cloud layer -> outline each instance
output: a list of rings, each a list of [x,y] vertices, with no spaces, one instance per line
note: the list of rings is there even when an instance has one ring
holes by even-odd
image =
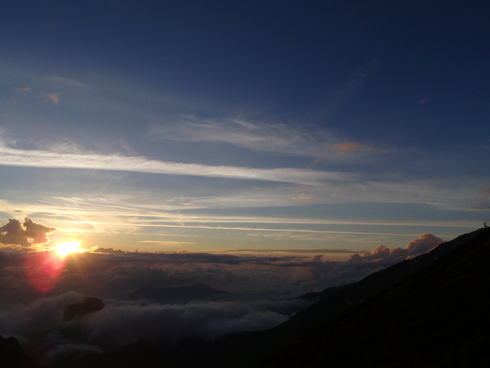
[[[437,246],[443,240],[430,234],[423,234],[402,248],[391,249],[382,245],[371,251],[353,255],[350,262],[323,261],[321,255],[304,257],[293,254],[286,256],[218,254],[185,252],[167,253],[139,253],[123,252],[116,249],[104,249],[105,253],[93,253],[75,254],[67,258],[61,274],[50,281],[51,289],[36,289],[30,276],[30,270],[39,267],[51,252],[0,252],[0,335],[16,336],[29,353],[41,357],[47,362],[67,353],[81,354],[113,349],[146,338],[157,338],[172,342],[193,337],[209,339],[233,332],[267,329],[284,321],[307,305],[304,300],[294,298],[309,291],[320,291],[325,288],[354,282],[407,257],[413,257]],[[140,300],[132,300],[129,295],[140,288],[188,285],[200,283],[229,292],[217,301],[200,302],[192,301],[185,304],[161,304]],[[87,300],[96,302],[96,307],[84,312],[76,318],[66,318],[66,309],[85,304]],[[45,235],[50,229],[26,219],[26,229],[33,238],[44,240],[40,233]],[[16,224],[13,220],[1,228],[7,231]],[[89,298],[85,296],[100,298],[102,302]]]

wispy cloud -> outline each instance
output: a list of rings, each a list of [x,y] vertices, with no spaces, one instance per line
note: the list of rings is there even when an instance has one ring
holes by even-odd
[[[308,200],[312,198],[311,196],[300,195],[300,196],[293,197],[292,199],[295,200]]]
[[[151,135],[169,140],[195,142],[221,142],[257,151],[275,152],[279,153],[306,156],[314,155],[315,150],[321,149],[321,144],[314,135],[284,124],[255,124],[242,119],[200,119],[193,116],[181,115],[177,122],[163,125],[156,125],[151,128]]]
[[[281,192],[281,188],[265,188],[265,193],[259,190],[217,195],[207,198],[193,198],[194,207],[182,206],[179,197],[172,201],[172,192],[167,197],[152,193],[128,192],[124,194],[117,193],[107,194],[84,192],[75,197],[68,197],[45,195],[33,202],[25,198],[15,199],[2,192],[1,208],[10,217],[35,217],[49,222],[53,227],[60,228],[82,234],[131,234],[139,232],[153,234],[160,229],[173,229],[170,231],[185,234],[184,241],[189,233],[184,229],[200,229],[199,233],[214,231],[228,232],[235,229],[251,233],[286,234],[290,238],[299,234],[323,238],[331,233],[314,233],[310,230],[335,230],[370,233],[381,233],[385,234],[401,233],[413,235],[414,227],[429,231],[435,227],[449,230],[440,235],[455,233],[451,228],[473,228],[479,225],[481,221],[448,219],[435,221],[427,218],[407,220],[373,219],[348,219],[331,215],[326,218],[313,218],[303,218],[293,209],[289,209],[287,215],[279,209],[269,216],[230,214],[228,209],[246,208],[252,206],[272,207],[306,205],[310,204],[311,200],[292,200],[289,190],[274,197],[272,192]],[[443,203],[453,203],[456,192],[462,194],[462,187],[458,183],[454,184],[455,189],[443,192],[435,182],[426,194],[422,195],[424,183],[413,183],[412,187],[390,188],[389,184],[378,183],[369,187],[362,186],[361,196],[340,196],[344,202],[351,200],[356,201],[366,200],[368,196],[373,196],[372,200],[396,201],[402,193],[412,192],[412,203],[423,203],[425,196],[433,198],[434,192],[440,193],[439,206],[433,207],[435,212]],[[315,203],[331,203],[330,198],[324,194],[320,197],[323,186],[315,187]],[[219,209],[223,214],[201,213],[204,208]],[[385,192],[385,198],[378,197],[378,192],[371,192],[377,187],[380,195]],[[342,190],[345,183],[332,189],[338,191]],[[463,200],[471,200],[471,195],[464,195]],[[348,193],[354,188],[345,188]],[[459,209],[465,209],[460,202]]]
[[[47,78],[49,82],[51,82],[57,85],[61,85],[73,88],[87,88],[89,85],[85,83],[71,79],[55,75],[52,75]]]
[[[166,245],[170,246],[179,245],[183,245],[196,244],[196,242],[180,241],[159,240],[158,240],[143,240],[138,242],[139,243],[144,243],[162,245]]]
[[[356,175],[348,173],[320,171],[292,168],[275,168],[269,169],[232,166],[216,166],[200,164],[192,164],[154,160],[143,157],[131,156],[91,154],[63,153],[39,150],[23,150],[9,147],[2,143],[0,147],[0,165],[54,168],[87,169],[109,170],[174,175],[181,175],[240,179],[261,180],[294,183],[317,183],[327,181],[350,181],[356,179]]]
[[[161,139],[188,142],[209,142],[222,143],[249,149],[253,151],[274,153],[298,156],[315,157],[321,156],[322,159],[347,160],[350,156],[346,154],[355,153],[358,160],[360,154],[371,155],[380,152],[364,144],[350,141],[336,135],[324,129],[317,129],[305,126],[295,126],[277,123],[255,123],[240,119],[200,119],[194,116],[182,115],[176,122],[155,125],[150,129],[150,133],[153,138],[157,137]],[[335,155],[339,152],[345,155]]]
[[[345,253],[350,254],[358,252],[356,249],[356,251],[348,249],[342,249],[320,248],[314,249],[234,249],[221,251],[224,253],[275,253],[273,254],[280,253],[303,254],[313,253],[316,254],[341,253]]]
[[[345,142],[347,143],[342,143],[336,144],[331,146],[330,149],[334,151],[338,151],[346,153],[355,150],[369,150],[370,148],[371,147],[355,142]]]
[[[59,93],[55,93],[53,94],[47,94],[44,99],[43,103],[52,102],[54,104],[58,104],[59,100]]]
[[[32,92],[31,88],[25,87],[14,87],[14,90],[18,92],[24,93],[28,92]]]

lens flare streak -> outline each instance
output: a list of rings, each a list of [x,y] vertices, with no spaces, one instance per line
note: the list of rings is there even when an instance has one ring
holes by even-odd
[[[59,277],[65,268],[68,256],[73,253],[79,253],[83,252],[78,241],[72,241],[59,244],[59,245],[50,251],[34,254],[30,257],[27,257],[25,266],[31,285],[37,290],[43,293],[48,292],[54,288],[57,282]]]

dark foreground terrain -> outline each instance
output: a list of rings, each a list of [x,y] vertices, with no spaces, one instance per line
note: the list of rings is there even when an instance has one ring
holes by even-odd
[[[487,367],[490,361],[490,277],[488,264],[490,259],[490,227],[457,237],[454,241],[444,243],[429,253],[400,263],[369,276],[354,284],[321,292],[320,300],[277,327],[266,331],[235,334],[221,338],[214,342],[204,342],[200,340],[186,341],[177,346],[155,341],[144,340],[110,353],[88,355],[81,358],[67,356],[64,361],[60,361],[52,368],[173,367]],[[24,365],[5,365],[7,361],[2,359],[7,353],[0,348],[0,367],[24,367]],[[28,367],[36,367],[35,362],[21,354]],[[10,358],[9,364],[15,364],[15,358]]]

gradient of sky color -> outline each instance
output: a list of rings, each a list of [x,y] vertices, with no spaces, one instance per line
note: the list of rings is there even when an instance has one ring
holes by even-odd
[[[490,218],[490,82],[489,8],[484,2],[438,1],[164,1],[160,2],[104,0],[100,1],[20,0],[2,3],[0,18],[0,220],[31,218],[38,223],[58,229],[51,241],[81,240],[85,246],[148,251],[312,251],[332,257],[349,257],[345,251],[370,250],[379,244],[400,248],[426,231],[447,239],[479,227]]]

